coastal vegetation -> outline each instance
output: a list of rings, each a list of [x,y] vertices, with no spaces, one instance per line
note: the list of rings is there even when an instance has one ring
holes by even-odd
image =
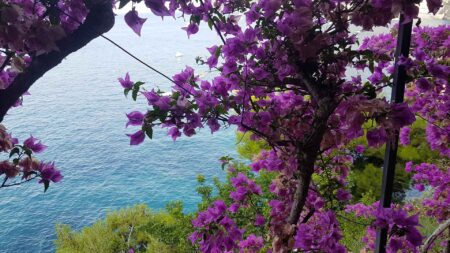
[[[164,90],[139,80],[144,78],[130,70],[117,79],[125,97],[138,102],[136,109],[126,114],[129,144],[137,149],[146,147],[140,144],[153,138],[155,128],[163,128],[174,141],[196,135],[201,128],[213,133],[233,126],[239,133],[239,151],[246,162],[228,157],[219,158],[227,179],[223,181],[204,175],[198,177],[198,192],[202,200],[194,213],[184,213],[181,202],[171,202],[165,210],[154,210],[142,205],[111,212],[105,219],[78,232],[65,225],[57,226],[57,249],[62,252],[202,252],[206,253],[233,252],[334,252],[338,253],[358,250],[384,252],[424,252],[441,249],[450,250],[450,240],[447,233],[450,229],[450,91],[448,82],[450,78],[450,28],[447,24],[433,27],[421,26],[418,4],[426,3],[429,13],[436,14],[442,6],[442,0],[261,0],[257,1],[225,0],[218,1],[202,0],[4,0],[0,5],[0,123],[9,110],[22,104],[22,97],[35,82],[69,55],[101,36],[154,73],[160,75],[168,85]],[[104,35],[114,26],[116,8],[125,10],[124,21],[138,37],[147,20],[136,6],[140,5],[161,18],[182,18],[189,23],[183,29],[189,39],[203,29],[211,29],[217,36],[217,43],[207,48],[208,57],[196,57],[196,63],[211,70],[211,76],[199,76],[195,67],[187,66],[178,73],[167,75]],[[13,187],[33,181],[42,185],[45,193],[53,183],[62,183],[63,174],[53,161],[45,161],[38,158],[48,147],[33,135],[20,142],[2,123],[0,127],[0,164],[1,188]],[[360,36],[356,30],[370,31],[381,27],[384,32]],[[92,96],[102,92],[93,89]],[[393,179],[393,192],[389,191]]]
[[[259,220],[264,224],[270,217],[270,209],[268,202],[275,197],[270,192],[270,184],[277,174],[271,173],[260,173],[256,174],[245,164],[253,159],[264,150],[270,150],[270,146],[262,140],[252,141],[249,136],[238,132],[236,136],[239,162],[229,157],[222,158],[227,175],[225,180],[221,181],[217,176],[208,178],[204,175],[198,175],[197,180],[198,185],[196,190],[201,199],[196,211],[189,213],[184,212],[182,201],[169,202],[164,210],[152,210],[144,203],[107,213],[105,218],[95,222],[92,226],[86,227],[78,231],[72,229],[67,225],[61,224],[57,226],[57,239],[55,243],[58,253],[89,252],[95,250],[99,252],[127,252],[131,248],[135,252],[189,253],[199,251],[189,240],[189,235],[195,231],[191,221],[200,212],[205,210],[217,200],[225,200],[226,205],[231,205],[233,201],[230,197],[233,187],[232,178],[241,173],[261,185],[263,194],[253,197],[251,206],[236,213],[234,218],[241,227],[245,227],[247,231],[255,232],[267,229],[267,225],[259,227],[251,217],[262,213]],[[355,154],[352,171],[355,175],[350,176],[349,183],[353,197],[351,203],[371,204],[379,198],[379,186],[381,182],[381,165],[378,161],[382,161],[384,147],[366,149],[360,154]],[[360,252],[364,247],[363,237],[366,233],[366,227],[370,223],[370,219],[359,217],[339,209],[337,219],[342,230],[342,243],[350,252]],[[411,127],[413,141],[408,145],[401,147],[399,151],[399,163],[413,158],[416,163],[429,162],[436,162],[439,157],[438,153],[430,149],[426,143],[424,131],[425,124],[424,120],[417,120]],[[400,169],[405,167],[405,161],[395,175],[400,182],[395,189],[396,197],[396,202],[409,204],[413,206],[411,212],[419,211],[424,212],[420,206],[423,197],[432,192],[420,193],[411,188],[410,174]],[[426,237],[431,235],[438,226],[438,222],[433,217],[422,217],[420,221],[420,232]],[[355,141],[351,146],[364,144],[364,138]],[[408,192],[416,192],[416,194],[405,199]],[[316,183],[327,183],[320,178],[316,178]],[[434,250],[438,252],[443,247],[437,246]]]

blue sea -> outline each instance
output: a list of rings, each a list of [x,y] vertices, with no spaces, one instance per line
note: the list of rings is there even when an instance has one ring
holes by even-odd
[[[218,159],[224,155],[236,156],[235,147],[235,129],[226,129],[212,135],[207,127],[191,138],[183,137],[174,142],[163,129],[155,129],[154,140],[148,140],[141,146],[129,146],[129,139],[125,134],[137,131],[132,127],[125,129],[127,111],[147,109],[145,101],[134,102],[125,98],[117,79],[128,71],[133,81],[145,81],[148,86],[169,90],[171,84],[131,58],[102,38],[98,38],[77,52],[71,55],[32,86],[30,90],[31,96],[25,96],[23,107],[12,109],[3,123],[22,141],[32,134],[50,147],[38,158],[48,161],[54,161],[65,177],[62,182],[51,185],[47,192],[43,193],[43,185],[34,181],[18,187],[0,189],[0,253],[54,252],[55,224],[66,223],[77,229],[86,226],[105,216],[106,212],[143,202],[155,209],[161,209],[171,200],[183,200],[187,211],[194,210],[200,199],[196,194],[196,174],[224,177]],[[159,18],[149,14],[140,38],[125,25],[121,16],[117,17],[116,26],[106,35],[146,62],[170,76],[184,69],[186,65],[195,66],[195,56],[209,56],[205,48],[219,42],[217,36],[205,26],[200,33],[188,40],[186,33],[180,28],[186,25],[184,21],[167,18],[163,21]],[[198,74],[208,76],[207,68],[195,67]],[[185,56],[174,57],[177,53]]]

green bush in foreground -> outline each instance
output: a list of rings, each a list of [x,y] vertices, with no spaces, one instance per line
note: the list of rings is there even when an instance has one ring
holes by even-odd
[[[75,232],[69,225],[57,225],[57,239],[55,243],[58,253],[93,252],[99,253],[122,252],[128,252],[130,248],[137,252],[186,253],[191,252],[195,252],[187,238],[191,232],[190,216],[183,214],[181,202],[169,203],[165,211],[156,212],[152,210],[145,205],[138,205],[118,210],[107,214],[105,219],[98,221],[91,226],[83,228],[80,232]]]

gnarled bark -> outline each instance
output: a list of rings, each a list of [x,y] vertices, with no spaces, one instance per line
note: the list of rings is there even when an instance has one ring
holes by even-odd
[[[450,219],[448,219],[437,228],[426,240],[420,251],[422,253],[427,253],[434,242],[446,229],[450,229]],[[450,244],[448,244],[444,252],[447,253],[449,249],[449,246]]]
[[[320,146],[327,128],[328,119],[334,111],[338,104],[332,91],[328,93],[321,93],[316,86],[307,87],[310,91],[317,99],[317,106],[310,132],[302,143],[299,143],[297,158],[299,166],[298,171],[298,180],[295,192],[293,198],[293,204],[291,208],[290,213],[286,220],[285,228],[275,236],[273,244],[273,250],[277,253],[291,252],[293,245],[293,237],[296,231],[296,227],[299,222],[302,212],[305,206],[313,173],[314,173],[314,166],[320,151]],[[306,218],[304,220],[306,223],[310,217]],[[312,215],[313,213],[307,215]]]
[[[0,121],[1,123],[7,112],[26,91],[41,77],[47,72],[62,62],[64,58],[88,44],[88,43],[102,34],[108,31],[113,27],[115,18],[112,9],[111,1],[100,0],[93,1],[89,8],[89,12],[84,23],[80,25],[78,29],[56,43],[60,51],[55,51],[34,57],[29,66],[15,78],[8,88],[0,91]]]
[[[300,176],[296,190],[294,194],[294,202],[289,216],[287,220],[290,224],[297,224],[305,204],[308,193],[312,175],[314,171],[314,165],[320,150],[320,145],[327,128],[328,119],[337,106],[337,103],[334,99],[332,94],[328,94],[318,101],[318,107],[314,116],[314,120],[311,128],[311,132],[306,141],[300,149],[298,161],[299,163]]]

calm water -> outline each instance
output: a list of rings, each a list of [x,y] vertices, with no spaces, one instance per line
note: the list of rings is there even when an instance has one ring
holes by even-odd
[[[125,113],[135,109],[145,109],[145,102],[138,104],[124,98],[123,92],[116,79],[128,71],[134,80],[143,80],[154,86],[169,87],[168,83],[102,39],[97,39],[86,47],[70,56],[59,66],[47,74],[30,89],[32,95],[25,98],[24,107],[12,110],[3,123],[22,140],[31,134],[42,139],[49,148],[40,158],[47,160],[55,160],[65,177],[61,183],[52,185],[44,195],[42,185],[34,181],[20,187],[0,189],[0,253],[27,252],[54,252],[55,223],[65,223],[77,228],[91,224],[99,218],[104,217],[106,211],[145,202],[152,208],[162,208],[169,200],[184,200],[187,210],[194,209],[199,200],[195,192],[196,177],[199,173],[222,176],[218,160],[223,155],[235,155],[235,137],[232,128],[213,135],[206,128],[194,138],[182,138],[174,143],[166,134],[166,130],[155,130],[154,139],[138,147],[129,147],[127,133],[135,132],[135,128],[125,129]],[[185,32],[180,29],[185,23],[166,18],[164,22],[154,16],[148,20],[139,39],[123,22],[122,17],[117,17],[117,26],[107,35],[147,62],[171,75],[181,70],[187,65],[194,65],[196,56],[207,56],[206,48],[217,42],[216,36],[207,29],[188,40]],[[175,58],[177,52],[184,54],[182,58]]]

